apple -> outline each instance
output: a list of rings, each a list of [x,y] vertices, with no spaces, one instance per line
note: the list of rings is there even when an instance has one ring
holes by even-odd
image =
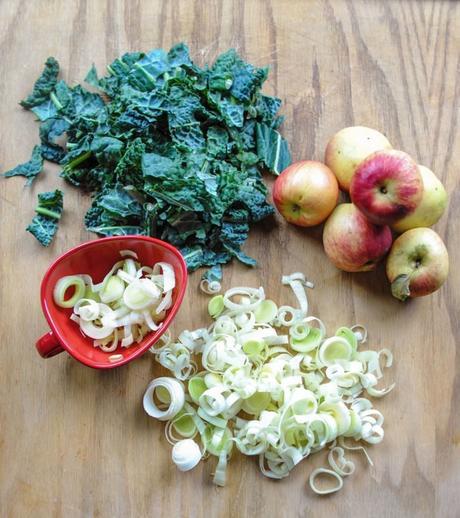
[[[323,244],[327,255],[336,267],[348,272],[368,271],[374,269],[379,260],[384,256],[391,247],[392,239],[391,229],[387,226],[379,226],[372,223],[351,203],[345,203],[337,206],[326,222],[323,234]]]
[[[325,154],[325,163],[333,172],[336,176],[341,189],[345,191],[349,191],[351,180],[357,167],[367,156],[376,151],[392,148],[391,144],[383,134],[373,129],[361,126],[354,126],[342,129],[332,137],[327,146]]]
[[[429,228],[414,228],[403,233],[394,242],[387,260],[386,269],[387,276],[390,282],[393,296],[401,300],[405,300],[409,297],[418,297],[428,295],[439,289],[447,278],[449,266],[448,253],[444,243],[438,234]]]
[[[300,161],[291,165],[282,172],[275,181],[272,192],[273,200],[278,210],[287,221],[296,225],[306,227],[317,225],[326,219],[337,204],[339,191],[336,178],[327,166],[319,162],[313,161]]]
[[[412,228],[423,227],[429,227],[435,224],[441,217],[447,205],[447,193],[442,183],[430,169],[419,164],[418,168],[422,178],[423,186],[423,192],[421,201],[413,212],[407,216],[393,224],[392,227],[396,232],[401,233]]]
[[[423,193],[423,181],[416,163],[407,153],[397,150],[386,150],[375,152],[366,158],[358,167],[352,179],[350,187],[350,196],[352,201],[365,215],[373,223],[383,225],[392,224],[413,212],[421,201]]]

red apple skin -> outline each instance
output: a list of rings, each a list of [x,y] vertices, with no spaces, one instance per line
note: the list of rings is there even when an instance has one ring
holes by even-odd
[[[413,212],[421,201],[423,193],[423,181],[416,163],[408,154],[398,150],[385,150],[375,152],[364,160],[358,167],[352,179],[350,189],[351,200],[365,215],[368,219],[374,223],[382,225],[392,224]]]
[[[447,278],[449,267],[448,253],[444,243],[438,234],[430,228],[421,227],[407,230],[395,240],[387,259],[386,270],[388,279],[392,285],[392,294],[401,300],[429,295],[440,288]]]
[[[331,170],[322,163],[314,161],[300,161],[291,165],[280,174],[274,183],[272,194],[274,203],[278,210],[289,223],[304,227],[314,226],[324,221],[329,215],[337,204],[339,192],[337,180]]]
[[[392,234],[389,227],[372,224],[352,203],[344,203],[337,206],[325,224],[323,235],[323,243],[327,256],[337,268],[349,272],[369,271],[374,269],[376,265],[390,249],[392,241]]]

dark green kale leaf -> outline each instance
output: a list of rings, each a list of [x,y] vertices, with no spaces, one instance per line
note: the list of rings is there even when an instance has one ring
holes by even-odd
[[[37,214],[32,220],[31,224],[25,229],[33,234],[38,241],[44,246],[49,246],[53,239],[58,229],[58,223],[63,210],[63,193],[58,189],[54,190],[56,191],[46,192],[38,194],[38,204],[35,210]]]
[[[54,102],[50,100],[47,100],[40,104],[31,108],[31,110],[37,117],[41,121],[45,121],[58,115],[58,110]]]
[[[197,245],[192,247],[185,247],[181,248],[181,252],[186,262],[189,271],[193,271],[204,266],[213,266],[217,264],[226,264],[232,259],[232,255],[224,251],[218,252],[204,248],[201,246]]]
[[[27,177],[26,186],[31,185],[37,176],[43,169],[43,162],[42,151],[39,145],[34,146],[30,160],[24,163],[20,164],[14,168],[2,174],[6,177],[21,176]]]
[[[131,185],[139,191],[142,190],[144,181],[142,173],[142,163],[143,159],[146,155],[145,151],[146,147],[141,138],[137,138],[128,144],[123,155],[116,165],[114,174],[116,183],[127,185]]]
[[[88,211],[85,217],[85,223],[88,230],[105,236],[139,234],[144,235],[145,231],[141,225],[143,217],[143,209],[141,203],[125,189],[121,185],[117,185],[113,188],[107,188],[94,198],[92,206]]]
[[[30,109],[48,101],[49,100],[49,96],[56,84],[59,71],[59,65],[57,61],[54,57],[49,57],[45,63],[45,67],[42,73],[35,83],[31,94],[19,103],[26,109]]]
[[[64,81],[57,81],[58,66],[51,60],[34,89],[34,99],[26,106],[33,110],[40,121],[40,156],[62,165],[61,176],[73,185],[92,193],[93,202],[85,217],[86,228],[101,235],[144,234],[161,238],[181,248],[190,269],[224,264],[234,257],[248,265],[254,265],[255,261],[242,252],[251,224],[271,214],[274,210],[266,200],[267,190],[262,179],[263,169],[277,174],[291,161],[287,145],[277,130],[282,120],[277,114],[281,100],[260,93],[268,70],[246,63],[233,49],[219,56],[213,65],[200,68],[192,62],[187,46],[181,43],[168,50],[156,49],[146,53],[136,52],[124,54],[108,65],[106,77],[100,77],[93,65],[84,80],[100,93],[91,92],[80,85],[70,86]]]
[[[67,120],[60,118],[49,118],[40,123],[39,133],[41,141],[41,154],[43,158],[56,163],[60,163],[67,153],[55,140],[62,135],[69,129],[70,125]]]
[[[287,143],[277,131],[263,123],[258,123],[256,126],[256,132],[257,152],[260,158],[269,170],[278,175],[291,163],[291,158]]]

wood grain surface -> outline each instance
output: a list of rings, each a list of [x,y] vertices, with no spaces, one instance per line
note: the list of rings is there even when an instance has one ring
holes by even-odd
[[[163,425],[145,416],[140,401],[147,383],[161,371],[148,355],[128,366],[112,372],[98,372],[84,367],[65,354],[45,361],[36,354],[34,340],[48,329],[39,306],[39,284],[47,265],[64,250],[93,237],[84,230],[82,217],[90,199],[62,182],[50,164],[32,188],[25,188],[23,178],[0,180],[0,338],[0,516],[5,517],[288,517],[342,516],[347,517],[460,517],[460,389],[458,356],[460,292],[459,178],[460,2],[403,0],[399,1],[199,0],[194,1],[4,0],[0,2],[0,167],[3,171],[27,159],[39,135],[32,114],[21,109],[17,102],[28,93],[47,56],[57,56],[67,81],[80,82],[93,61],[100,69],[124,51],[147,50],[186,40],[199,64],[213,60],[218,53],[233,46],[252,63],[272,66],[266,91],[282,98],[286,121],[282,130],[290,143],[294,159],[321,159],[329,136],[346,125],[363,124],[385,131],[394,146],[405,150],[439,174],[451,196],[448,212],[436,227],[450,250],[451,272],[447,284],[432,296],[403,305],[391,297],[382,269],[369,274],[342,274],[327,261],[321,245],[321,228],[305,231],[287,225],[278,217],[257,227],[245,249],[261,263],[254,271],[234,264],[225,269],[225,285],[263,285],[275,300],[293,301],[288,290],[280,287],[280,274],[303,270],[317,283],[310,296],[312,310],[334,331],[339,324],[365,323],[369,327],[372,347],[386,346],[395,352],[395,367],[387,374],[397,382],[397,388],[378,404],[385,417],[385,442],[369,450],[376,466],[369,468],[360,456],[354,456],[358,468],[339,494],[323,498],[314,495],[307,486],[309,471],[325,463],[324,451],[299,465],[288,479],[277,483],[261,476],[255,461],[235,454],[231,461],[226,488],[214,488],[209,479],[215,465],[211,459],[189,473],[179,473],[170,462],[170,448],[163,436]],[[45,250],[24,229],[32,217],[37,193],[60,185],[66,191],[64,216],[55,243]],[[206,297],[197,291],[199,274],[193,274],[174,332],[204,324]]]

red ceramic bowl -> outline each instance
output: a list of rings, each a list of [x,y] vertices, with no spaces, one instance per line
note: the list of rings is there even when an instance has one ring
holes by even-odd
[[[39,353],[43,358],[48,358],[65,350],[76,359],[86,365],[98,369],[111,369],[125,364],[140,356],[156,343],[169,326],[180,306],[184,296],[187,282],[187,270],[185,262],[179,251],[169,244],[157,239],[141,236],[116,236],[89,241],[73,248],[56,259],[46,272],[41,285],[41,302],[43,311],[51,330],[37,341],[36,346]],[[57,281],[63,276],[78,274],[90,274],[95,283],[100,282],[111,268],[121,257],[119,251],[127,249],[136,252],[142,265],[153,266],[156,262],[163,261],[170,263],[174,267],[176,278],[176,286],[173,292],[173,302],[160,329],[147,335],[139,344],[134,343],[128,348],[119,347],[112,353],[106,353],[93,346],[92,339],[82,336],[78,325],[69,318],[72,310],[58,307],[53,300],[53,290]],[[116,361],[110,361],[108,357],[118,353],[122,357]]]

